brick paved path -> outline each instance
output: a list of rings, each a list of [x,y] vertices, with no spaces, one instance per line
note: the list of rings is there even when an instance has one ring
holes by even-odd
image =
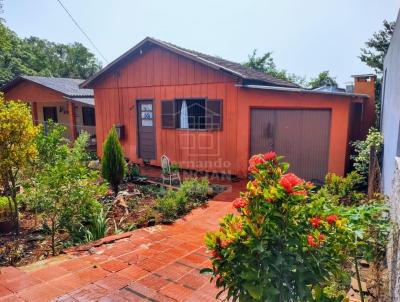
[[[204,235],[207,231],[216,229],[220,218],[225,214],[233,211],[231,201],[239,195],[239,191],[244,188],[244,182],[234,184],[231,192],[225,192],[215,197],[213,201],[209,202],[207,207],[195,209],[189,214],[172,225],[168,226],[157,226],[138,230],[102,240],[102,244],[91,249],[72,252],[68,254],[53,258],[44,262],[21,268],[7,267],[0,268],[0,301],[110,301],[216,301],[214,297],[218,291],[209,281],[209,277],[199,274],[199,269],[210,265],[209,256],[204,246]]]

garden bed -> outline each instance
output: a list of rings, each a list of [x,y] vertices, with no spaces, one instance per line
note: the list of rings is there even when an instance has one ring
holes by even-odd
[[[163,218],[163,214],[157,209],[157,199],[161,198],[167,194],[167,188],[146,178],[142,178],[135,183],[131,182],[124,182],[120,187],[120,191],[117,197],[109,193],[99,199],[106,213],[107,223],[107,229],[106,236],[117,234],[152,225],[173,222]],[[45,259],[52,256],[51,243],[51,237],[46,225],[44,226],[43,221],[33,213],[26,211],[21,213],[20,235],[17,240],[13,232],[2,234],[0,232],[0,266],[12,265],[17,266],[21,266]],[[210,198],[223,191],[226,190],[227,186],[217,185],[211,185],[208,194],[204,200],[194,202],[189,200],[188,204],[187,211],[199,206],[204,206]],[[74,244],[73,243],[66,232],[61,232],[56,235],[56,241],[64,244],[58,247],[59,251]],[[177,185],[174,189],[180,189]]]

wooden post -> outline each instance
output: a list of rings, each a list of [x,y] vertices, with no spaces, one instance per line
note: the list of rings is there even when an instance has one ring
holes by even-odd
[[[38,118],[37,103],[35,102],[33,102],[31,103],[32,117],[34,125],[38,125],[39,121]]]
[[[69,118],[70,130],[70,137],[73,142],[77,137],[76,121],[75,112],[75,107],[73,102],[69,100],[68,105]]]

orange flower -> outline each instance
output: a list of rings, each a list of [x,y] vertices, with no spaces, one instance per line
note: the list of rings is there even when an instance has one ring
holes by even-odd
[[[325,238],[325,235],[321,233],[320,233],[318,237],[318,240],[320,244]]]
[[[264,163],[264,159],[263,155],[262,155],[258,154],[260,155],[255,155],[250,158],[249,163],[249,169],[248,167],[249,172],[255,173],[253,172],[257,172],[260,170],[257,167],[257,165],[262,164]]]

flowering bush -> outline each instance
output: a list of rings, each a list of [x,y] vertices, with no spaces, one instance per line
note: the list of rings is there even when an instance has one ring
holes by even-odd
[[[249,169],[254,179],[248,182],[246,192],[232,204],[238,211],[238,215],[228,214],[221,220],[219,231],[207,233],[206,244],[212,252],[212,269],[204,269],[203,273],[209,272],[221,290],[220,294],[227,291],[227,299],[246,301],[330,301],[325,295],[323,288],[333,279],[341,274],[341,266],[346,258],[345,248],[349,235],[345,220],[319,200],[314,198],[313,185],[303,180],[292,173],[286,173],[289,164],[282,162],[282,158],[272,152],[253,156],[249,162]]]

